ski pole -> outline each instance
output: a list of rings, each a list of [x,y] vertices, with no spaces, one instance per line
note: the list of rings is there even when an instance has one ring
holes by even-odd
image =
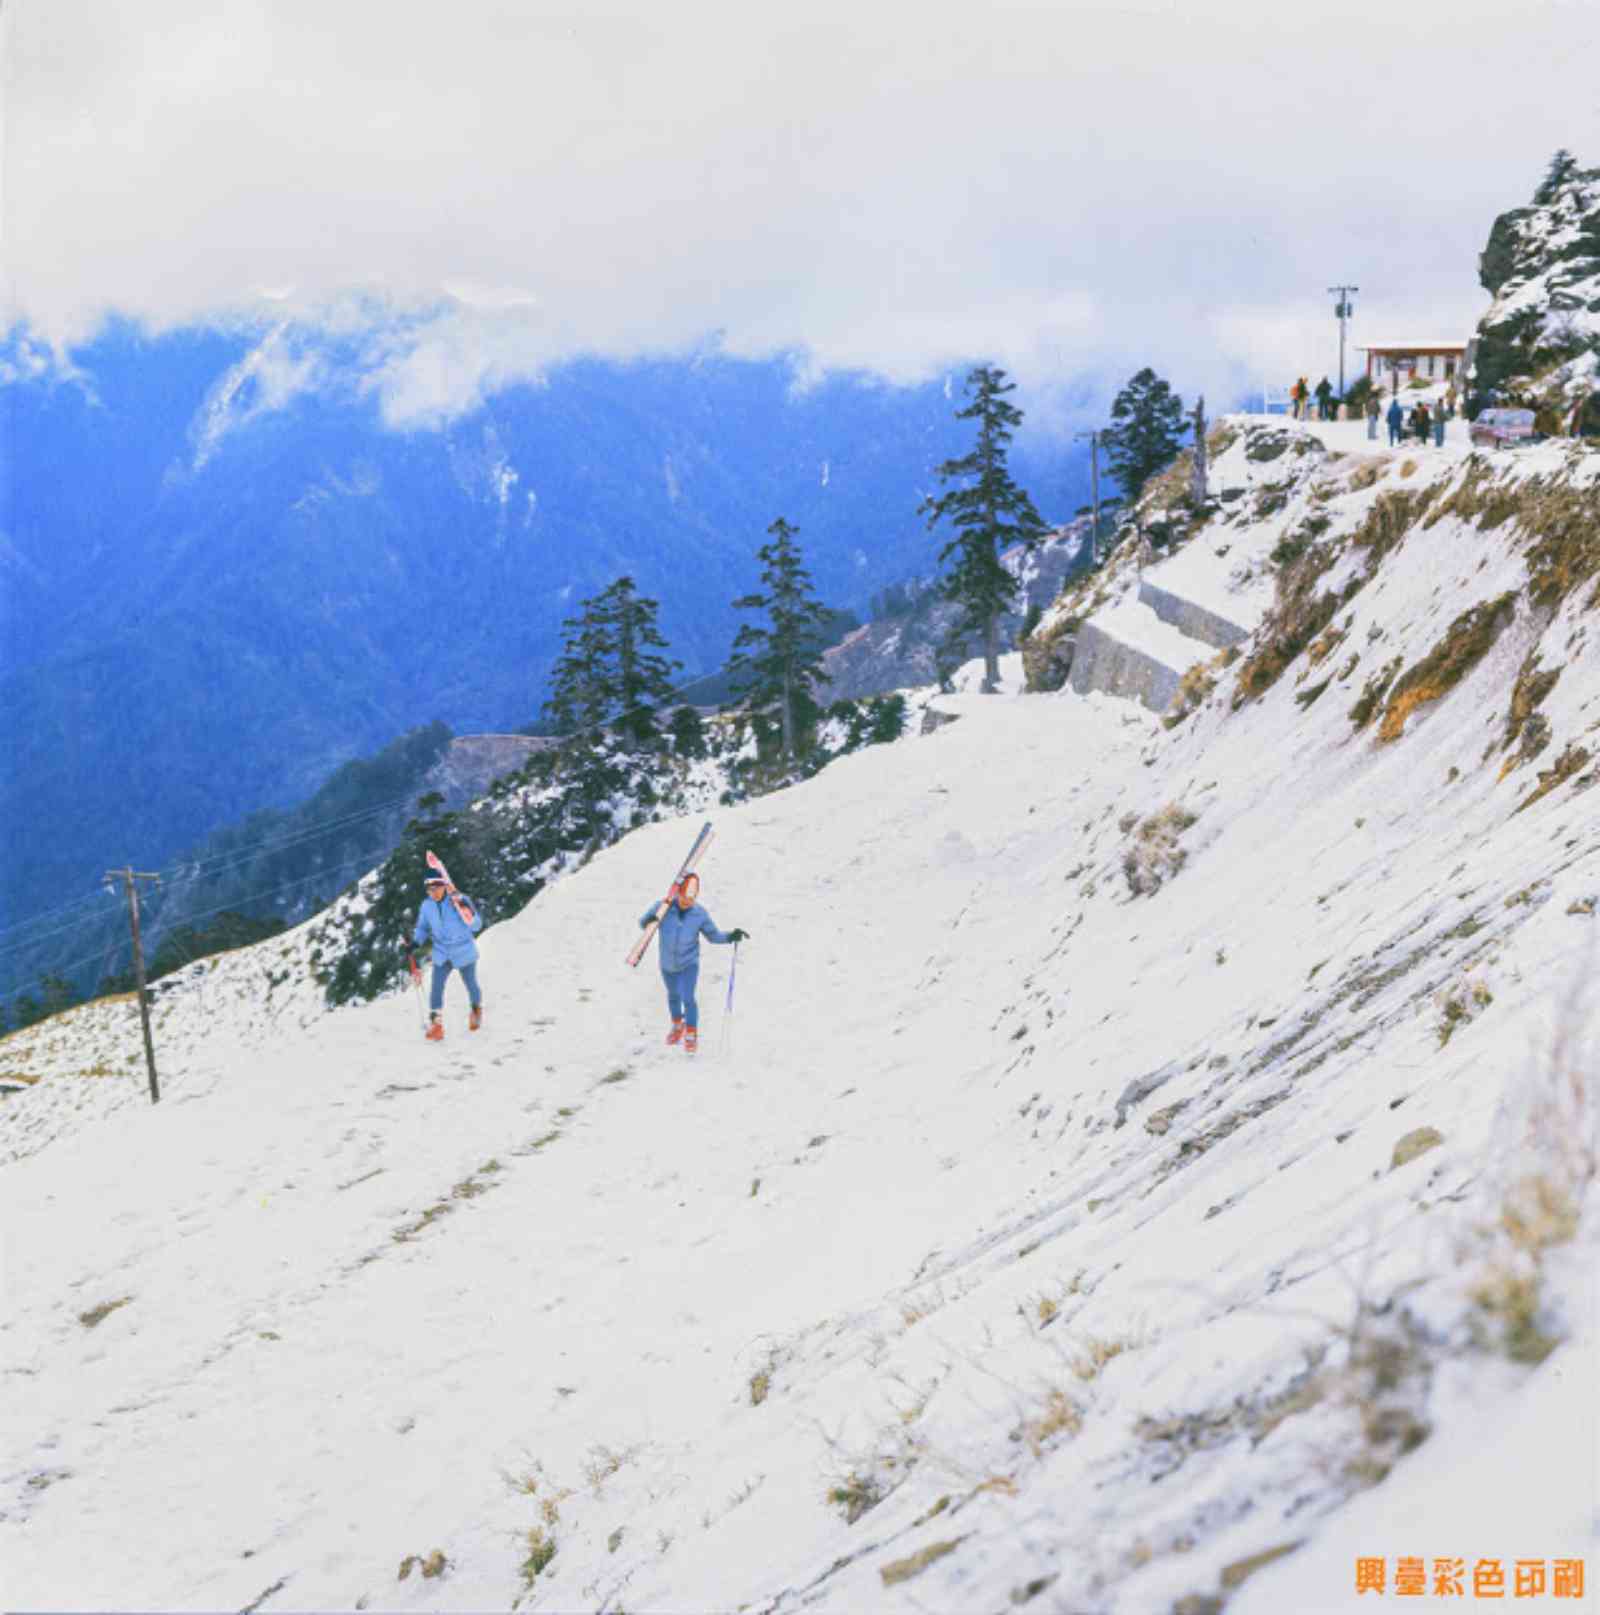
[[[427,1018],[423,1003],[422,982],[421,972],[417,966],[413,953],[408,947],[406,955],[413,983],[416,990],[418,1007],[422,1025],[426,1030]]]
[[[725,1058],[731,1047],[731,1035],[735,982],[739,943],[735,942],[728,983],[722,1039],[719,1054]]]

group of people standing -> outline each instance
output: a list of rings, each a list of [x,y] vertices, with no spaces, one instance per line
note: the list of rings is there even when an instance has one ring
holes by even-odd
[[[1427,401],[1419,400],[1408,413],[1399,398],[1394,396],[1384,417],[1388,430],[1389,446],[1400,445],[1409,433],[1419,445],[1426,445],[1431,438],[1435,446],[1443,446],[1446,421],[1450,412],[1444,401],[1437,401],[1431,410]],[[1375,437],[1379,405],[1378,397],[1374,394],[1368,402],[1369,437]]]
[[[1325,375],[1314,389],[1309,387],[1306,377],[1300,376],[1290,390],[1290,397],[1293,419],[1317,419],[1327,421],[1336,420],[1336,408],[1335,390]],[[1312,417],[1313,398],[1315,402],[1316,416]]]
[[[480,911],[455,886],[432,872],[424,880],[425,897],[412,935],[415,946],[431,948],[430,1014],[423,1035],[432,1042],[444,1038],[442,1014],[445,986],[452,971],[459,971],[469,994],[468,1030],[477,1031],[483,1024],[483,999],[477,975],[479,952],[475,938],[483,923]],[[723,933],[699,903],[700,877],[692,872],[671,888],[668,911],[659,919],[659,957],[671,1023],[665,1042],[682,1045],[689,1054],[697,1051],[699,1014],[696,996],[701,938],[715,944],[740,944],[750,933],[737,927]],[[653,905],[640,920],[641,929],[657,919],[657,909]],[[409,969],[420,987],[421,972],[413,958]]]

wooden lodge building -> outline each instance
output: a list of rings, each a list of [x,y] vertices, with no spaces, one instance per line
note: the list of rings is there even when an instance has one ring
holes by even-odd
[[[1462,376],[1466,367],[1467,342],[1463,341],[1449,342],[1433,341],[1366,345],[1368,379],[1376,388],[1401,384],[1413,380],[1450,382]]]

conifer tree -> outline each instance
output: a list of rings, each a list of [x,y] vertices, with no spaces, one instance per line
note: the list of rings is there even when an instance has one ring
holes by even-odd
[[[1181,450],[1184,416],[1180,397],[1147,366],[1134,375],[1115,398],[1111,412],[1113,425],[1101,434],[1110,469],[1129,505],[1137,499],[1150,478],[1171,464]]]
[[[543,708],[558,733],[567,734],[614,725],[627,743],[640,746],[656,740],[655,711],[672,697],[671,674],[679,665],[659,654],[667,645],[657,626],[658,602],[638,594],[633,578],[625,575],[582,603],[579,615],[564,622],[567,635],[551,676],[551,692]]]
[[[1543,206],[1554,200],[1561,186],[1577,172],[1578,164],[1572,153],[1565,148],[1560,148],[1550,161],[1545,175],[1534,195],[1535,204]]]
[[[673,698],[672,673],[682,665],[659,654],[667,645],[657,626],[658,601],[638,595],[632,576],[624,576],[608,587],[594,602],[598,619],[610,638],[614,656],[614,688],[619,707],[616,727],[631,744],[646,745],[657,740],[656,713]]]
[[[606,722],[617,705],[617,690],[613,674],[615,647],[609,626],[598,607],[599,596],[583,600],[578,617],[565,619],[563,649],[551,672],[550,691],[542,710],[560,735],[596,729]]]
[[[940,562],[955,557],[953,571],[942,581],[945,597],[961,606],[962,620],[983,633],[985,663],[984,691],[991,693],[998,685],[999,619],[1014,601],[1020,583],[1000,562],[1000,553],[1018,543],[1032,550],[1049,531],[1026,493],[1013,482],[1007,463],[1007,449],[1023,414],[1004,396],[1016,389],[999,367],[980,364],[967,375],[964,389],[972,400],[956,417],[978,421],[978,440],[970,454],[938,465],[935,473],[945,484],[957,484],[938,497],[928,496],[920,507],[931,530],[948,517],[957,534],[940,549]]]
[[[779,706],[784,758],[793,761],[798,733],[819,711],[813,693],[818,684],[826,682],[818,630],[828,612],[816,598],[796,540],[798,531],[780,517],[767,529],[772,539],[757,552],[762,565],[763,593],[753,593],[732,602],[735,610],[765,611],[766,625],[744,624],[735,637],[727,670],[737,691],[755,707]]]

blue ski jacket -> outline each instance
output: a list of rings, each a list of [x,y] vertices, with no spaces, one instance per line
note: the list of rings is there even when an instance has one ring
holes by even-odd
[[[659,929],[660,965],[661,971],[674,973],[698,964],[700,935],[715,944],[728,944],[731,939],[716,927],[709,913],[697,902],[685,911],[675,902],[661,921]],[[641,929],[654,917],[655,908],[654,904],[640,919]]]
[[[433,948],[432,957],[435,964],[447,962],[458,968],[475,963],[480,955],[473,935],[482,928],[482,916],[476,905],[463,892],[462,897],[474,913],[474,923],[469,927],[462,919],[448,896],[442,900],[424,899],[419,912],[414,934],[414,942],[420,946],[431,941]]]

